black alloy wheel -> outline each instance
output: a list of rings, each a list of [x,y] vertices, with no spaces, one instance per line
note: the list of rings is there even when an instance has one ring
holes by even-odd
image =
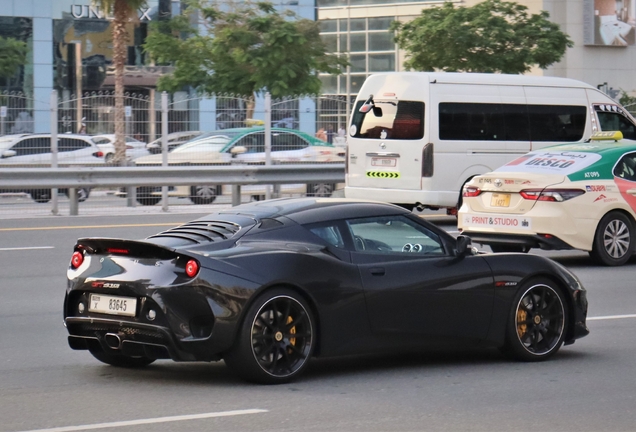
[[[193,203],[203,205],[210,204],[216,200],[218,192],[216,184],[211,186],[191,186],[190,194],[190,198]]]
[[[515,298],[509,319],[507,330],[505,350],[515,358],[524,361],[538,361],[547,359],[556,353],[562,344],[566,333],[568,313],[566,303],[560,290],[552,281],[545,279],[535,279],[523,285]]]
[[[605,215],[600,221],[595,234],[592,251],[589,253],[593,260],[602,265],[611,266],[624,265],[630,258],[634,249],[634,240],[633,225],[630,219],[624,214],[620,212],[614,211]]]
[[[316,342],[314,318],[306,302],[295,292],[285,289],[277,289],[265,293],[257,299],[250,309],[242,325],[235,345],[225,356],[225,362],[240,376],[246,380],[266,384],[276,384],[288,382],[296,377],[305,369],[312,354]]]
[[[144,357],[135,357],[125,356],[114,350],[111,352],[107,352],[100,348],[91,348],[89,351],[96,359],[106,364],[118,367],[133,368],[143,367],[153,363],[155,359]]]

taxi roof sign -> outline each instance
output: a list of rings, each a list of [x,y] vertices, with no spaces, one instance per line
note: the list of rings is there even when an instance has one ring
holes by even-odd
[[[623,135],[621,131],[604,131],[600,132],[593,132],[590,138],[592,141],[596,141],[611,140],[616,141],[621,140],[623,139]]]

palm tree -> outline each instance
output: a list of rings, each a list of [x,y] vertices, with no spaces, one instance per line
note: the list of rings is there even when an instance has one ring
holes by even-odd
[[[146,0],[93,0],[93,3],[97,6],[104,12],[106,16],[112,16],[113,54],[113,62],[115,69],[115,155],[113,161],[116,165],[122,164],[125,159],[124,102],[124,68],[127,56],[127,47],[128,35],[126,26],[129,22],[138,20],[137,11],[146,4]]]

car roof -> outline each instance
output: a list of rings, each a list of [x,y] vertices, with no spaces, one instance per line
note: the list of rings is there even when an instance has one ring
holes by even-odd
[[[200,220],[209,220],[217,215],[221,218],[228,216],[247,216],[258,220],[281,217],[286,217],[300,224],[306,224],[348,218],[367,217],[398,214],[408,214],[408,211],[400,207],[390,204],[372,201],[335,198],[281,198],[244,204],[214,213],[203,218]]]
[[[627,152],[636,151],[636,141],[625,139],[622,140],[614,141],[590,141],[583,143],[570,143],[541,148],[531,153],[562,151],[574,151],[588,153],[596,153],[601,155],[604,157],[619,156]]]

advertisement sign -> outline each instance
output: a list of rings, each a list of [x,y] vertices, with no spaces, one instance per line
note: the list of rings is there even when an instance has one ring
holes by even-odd
[[[636,44],[636,0],[584,0],[584,45],[624,47]]]

